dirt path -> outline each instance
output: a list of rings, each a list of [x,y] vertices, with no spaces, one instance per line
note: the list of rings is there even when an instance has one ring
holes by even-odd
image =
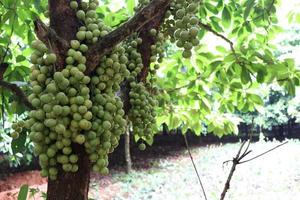
[[[5,178],[4,180],[0,180],[0,200],[13,200],[17,199],[17,194],[18,196],[19,189],[22,185],[26,184],[33,188],[38,188],[45,192],[46,189],[46,185],[47,179],[41,177],[39,171],[26,171],[28,172],[23,172],[14,174]],[[40,200],[37,198],[35,198],[35,200]]]
[[[138,157],[133,159],[135,168],[130,174],[126,174],[121,167],[117,167],[111,170],[111,175],[103,177],[93,173],[92,172],[89,197],[95,200],[141,200],[145,199],[158,200],[175,200],[180,199],[190,200],[199,199],[201,194],[196,176],[187,152],[184,150],[168,153],[168,157],[159,155],[149,158],[147,152],[141,153]],[[289,143],[281,148],[263,157],[243,165],[239,166],[233,178],[227,198],[231,200],[299,200],[300,194],[300,156],[299,158],[300,145],[300,141],[289,141]],[[223,161],[230,159],[235,154],[240,144],[226,144],[224,145],[210,145],[206,147],[193,147],[192,152],[195,161],[203,181],[210,200],[217,200],[225,182],[230,166],[222,165]],[[23,184],[29,184],[31,189],[38,188],[39,191],[46,191],[46,179],[41,178],[38,171],[29,171],[12,175],[4,180],[0,180],[0,200],[16,200],[19,189]],[[253,151],[252,156],[265,151],[279,144],[278,142],[270,142],[266,143],[254,143],[250,147]],[[34,197],[27,200],[41,200],[41,192]]]

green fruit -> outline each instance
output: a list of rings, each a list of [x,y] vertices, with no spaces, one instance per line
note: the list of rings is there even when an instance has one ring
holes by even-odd
[[[151,29],[150,32],[151,36],[156,36],[157,32],[157,30],[155,29]]]
[[[48,148],[47,152],[47,156],[50,158],[54,157],[56,153],[56,150],[52,148]]]
[[[45,154],[40,154],[39,159],[41,162],[48,162],[49,159],[47,155]]]
[[[189,30],[189,35],[192,37],[196,37],[198,35],[199,29],[200,28],[195,27],[191,27]]]
[[[34,40],[34,42],[33,40],[31,44],[32,48],[37,49],[38,49],[38,46],[43,43],[39,40]]]
[[[56,62],[57,58],[55,54],[53,53],[49,53],[51,54],[48,54],[45,60],[46,65],[53,64]]]
[[[46,90],[48,93],[56,93],[57,92],[57,88],[55,83],[51,83],[47,85]]]
[[[77,39],[80,40],[84,40],[85,38],[85,31],[78,31],[76,34]],[[81,45],[80,48],[81,50]]]
[[[55,82],[60,83],[64,80],[64,76],[62,72],[55,72],[54,74],[54,78]]]
[[[35,99],[31,100],[31,103],[33,107],[37,108],[41,105],[41,101],[37,98],[33,98]]]
[[[109,171],[107,167],[105,167],[101,169],[100,172],[102,175],[108,175],[109,173]]]
[[[88,110],[86,106],[79,106],[78,111],[80,114],[85,114]]]
[[[95,172],[99,172],[100,170],[100,169],[97,165],[93,165],[92,169],[94,173]]]
[[[56,126],[57,122],[57,120],[55,119],[46,119],[44,122],[45,126],[49,127],[53,127]]]
[[[16,132],[13,132],[9,135],[14,139],[20,138],[19,137],[19,133],[15,131]]]
[[[58,134],[63,134],[66,130],[65,126],[61,124],[57,124],[59,125],[56,125],[55,130]]]
[[[63,106],[62,111],[62,115],[64,116],[68,116],[66,115],[70,114],[71,110],[69,106]]]
[[[44,177],[48,177],[48,175],[49,175],[47,170],[46,169],[42,169],[40,173],[41,176]]]
[[[80,51],[84,53],[85,52],[87,52],[88,48],[88,46],[84,44],[81,44],[79,48]],[[85,35],[84,36],[85,38]]]
[[[39,74],[37,77],[37,81],[40,83],[44,83],[45,82],[47,77],[43,74]]]
[[[82,10],[78,10],[76,13],[76,15],[79,19],[84,20],[85,18],[85,12]]]
[[[54,106],[53,107],[53,111],[56,116],[57,116],[61,115],[63,111],[61,106],[60,105],[56,105]]]
[[[144,143],[140,143],[142,144],[139,144],[138,148],[140,149],[138,150],[144,151],[146,149],[146,145]]]
[[[189,22],[190,22],[191,25],[197,25],[199,21],[197,17],[191,17]]]
[[[71,140],[67,138],[63,138],[62,141],[63,145],[66,147],[67,147],[71,145]]]
[[[85,102],[84,97],[80,96],[77,96],[75,100],[75,101],[77,105],[81,105],[84,104],[84,100]]]
[[[86,16],[90,18],[94,18],[96,16],[96,12],[93,10],[89,10],[86,14]]]
[[[55,145],[58,149],[62,149],[64,146],[62,142],[61,141],[57,141],[55,144]]]
[[[80,71],[83,72],[86,70],[86,65],[81,63],[79,64],[77,65],[79,66],[77,66]]]
[[[73,135],[72,134],[70,130],[66,130],[63,134],[63,135],[65,138],[69,138]]]
[[[71,163],[77,163],[78,159],[78,156],[74,154],[73,154],[69,156],[69,159]]]
[[[193,55],[192,54],[190,50],[184,50],[182,54],[183,57],[185,58],[189,58]]]
[[[54,176],[58,174],[58,170],[56,168],[52,167],[50,168],[49,169],[49,175],[50,175]]]
[[[75,141],[75,142],[79,144],[83,144],[85,141],[85,136],[81,134],[80,134],[76,136]]]
[[[93,106],[93,102],[90,100],[88,99],[84,101],[84,106],[85,106],[89,109]]]
[[[40,43],[37,48],[37,50],[41,51],[39,52],[47,53],[48,51],[48,49],[46,45],[42,43]]]
[[[70,3],[70,7],[73,9],[77,9],[78,7],[78,3],[75,1],[71,1]]]
[[[71,40],[71,47],[74,49],[78,49],[80,46],[80,42],[77,40]]]
[[[38,94],[39,94],[43,91],[42,90],[41,86],[37,85],[35,85],[35,87],[34,85],[32,89],[33,93]]]
[[[176,17],[181,19],[182,18],[185,16],[185,10],[183,9],[179,9],[178,11],[177,9],[176,16]]]
[[[97,8],[97,4],[93,2],[89,4],[89,8],[92,10],[95,10]]]
[[[70,172],[72,169],[72,165],[70,164],[63,164],[62,169],[66,172]]]
[[[57,161],[62,164],[66,164],[70,161],[69,160],[68,156],[64,155],[61,155],[57,157]]]
[[[65,59],[67,60],[65,60],[68,65],[72,65],[74,62],[74,61],[73,57],[69,56]]]
[[[105,130],[109,130],[111,127],[111,123],[108,121],[104,121],[102,126],[103,126],[104,131]]]
[[[196,3],[192,3],[188,5],[187,10],[187,11],[193,13],[191,12],[195,12],[198,7]]]
[[[86,31],[85,35],[86,33],[85,38],[88,39],[92,39],[93,37],[93,33],[90,31]]]
[[[62,151],[64,153],[62,154],[68,155],[72,153],[72,148],[70,147],[64,147]]]
[[[70,171],[74,173],[78,171],[78,165],[72,165],[72,170]]]
[[[91,126],[91,122],[87,121],[86,119],[82,119],[81,121],[80,119],[79,126],[80,128],[84,130],[89,130],[90,129],[92,125]]]
[[[89,111],[85,113],[83,117],[84,119],[88,120],[88,121],[92,119],[93,116],[91,112]]]

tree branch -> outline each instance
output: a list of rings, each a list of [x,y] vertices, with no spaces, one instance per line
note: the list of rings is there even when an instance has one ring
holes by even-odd
[[[141,53],[143,62],[143,66],[144,66],[141,72],[138,77],[139,81],[145,82],[150,68],[151,60],[150,62],[151,54],[152,54],[151,47],[155,42],[155,38],[150,34],[150,30],[153,29],[157,30],[157,32],[159,32],[158,30],[161,24],[164,20],[164,17],[166,12],[169,7],[170,6],[167,6],[161,10],[160,9],[155,18],[147,23],[140,32],[139,36],[142,40],[142,44],[138,46],[138,51]]]
[[[35,31],[36,34],[40,41],[41,40],[45,45],[46,43],[47,47],[51,49],[51,51],[57,55],[57,61],[56,66],[57,64],[58,68],[63,69],[63,68],[65,64],[65,58],[67,51],[68,50],[70,46],[67,40],[66,40],[62,38],[57,35],[56,31],[49,27],[44,24],[41,20],[38,19],[34,21]]]
[[[232,161],[233,163],[229,174],[224,187],[223,191],[222,191],[220,200],[224,200],[225,198],[225,196],[230,187],[230,183],[237,166],[237,165],[245,163],[251,161],[264,155],[284,145],[288,143],[289,142],[285,142],[281,144],[280,144],[273,148],[252,158],[244,161],[241,160],[244,158],[252,152],[251,150],[248,150],[251,142],[251,139],[250,139],[246,148],[243,152],[241,155],[241,153],[243,148],[247,141],[244,141],[241,146],[237,154],[232,160],[224,162],[224,163]]]
[[[2,80],[0,80],[0,86],[7,89],[11,91],[19,98],[20,102],[24,104],[24,105],[30,109],[34,109],[33,108],[32,104],[31,104],[22,90],[15,84],[10,83]]]
[[[90,74],[96,68],[100,61],[101,57],[108,53],[118,44],[134,33],[140,31],[142,27],[152,20],[156,18],[157,16],[161,15],[161,11],[166,9],[170,5],[170,0],[153,0],[149,5],[144,8],[128,21],[107,35],[102,38],[99,42],[90,47],[87,53],[87,67],[86,74]]]
[[[202,23],[203,22],[199,22],[200,27],[201,27],[217,36],[218,37],[219,37],[228,43],[229,43],[231,51],[236,55],[236,51],[235,51],[233,42],[225,36],[221,34],[214,30],[213,29],[210,25]]]
[[[186,147],[188,151],[189,156],[191,160],[195,171],[198,178],[199,183],[201,187],[202,192],[204,196],[205,200],[207,200],[207,198],[205,190],[202,182],[198,171],[192,156],[188,142],[187,137],[186,139],[186,134],[183,134],[183,135],[185,142]]]
[[[230,183],[234,173],[236,169],[236,167],[238,164],[238,160],[240,156],[241,152],[243,148],[246,143],[246,141],[244,141],[241,146],[237,154],[233,159],[232,161],[233,163],[229,174],[224,187],[223,191],[222,191],[220,200],[224,200],[226,194],[230,187]]]

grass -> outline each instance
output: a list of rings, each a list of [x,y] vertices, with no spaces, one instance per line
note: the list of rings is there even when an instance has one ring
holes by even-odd
[[[91,198],[99,200],[113,199],[114,200],[121,200],[125,199],[136,200],[150,199],[157,200],[185,200],[204,199],[196,175],[189,157],[186,151],[182,151],[163,159],[157,158],[150,160],[144,160],[135,165],[146,164],[142,162],[154,162],[151,168],[137,170],[133,170],[129,175],[119,171],[113,171],[111,176],[107,177],[104,181],[106,184],[96,179],[92,180],[90,195]],[[226,199],[231,200],[300,200],[300,141],[290,140],[288,144],[262,157],[241,165],[239,165],[235,173]],[[232,158],[236,154],[240,144],[226,144],[224,145],[212,145],[204,147],[192,147],[192,153],[203,182],[209,200],[218,200],[229,172],[231,164],[223,166],[223,162]],[[276,146],[280,142],[260,142],[252,143],[250,147],[253,151],[248,158],[252,157]]]

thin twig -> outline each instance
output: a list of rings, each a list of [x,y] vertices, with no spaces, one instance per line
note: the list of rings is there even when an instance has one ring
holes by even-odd
[[[15,84],[11,83],[1,80],[0,81],[0,87],[6,88],[7,89],[11,91],[19,98],[20,102],[24,104],[27,108],[32,109],[34,108],[30,102],[29,101],[27,97],[22,90],[22,89]]]
[[[210,25],[202,23],[203,22],[199,22],[199,25],[206,30],[221,38],[227,42],[228,43],[229,43],[231,49],[234,55],[237,56],[236,52],[234,48],[234,43],[229,39],[225,36],[221,34],[214,30],[213,29]]]
[[[239,156],[240,158],[240,154],[243,148],[247,141],[244,141],[241,146],[237,154],[233,159],[232,161],[233,163],[229,174],[224,187],[223,191],[222,191],[220,200],[224,200],[225,197],[227,192],[228,191],[230,187],[230,183],[233,176],[235,169],[236,171],[236,166],[237,166],[239,162],[238,161]]]
[[[197,175],[198,179],[199,182],[204,196],[205,200],[207,200],[207,198],[205,190],[199,174],[196,166],[192,156],[188,142],[188,141],[185,134],[183,134],[183,135],[185,141],[186,147],[187,149],[191,160],[195,171]]]
[[[237,154],[233,159],[229,161],[226,161],[222,164],[232,161],[233,163],[230,172],[228,176],[223,190],[221,194],[220,200],[224,200],[227,192],[228,191],[230,187],[230,183],[237,166],[237,165],[245,163],[251,161],[264,155],[284,145],[288,143],[288,141],[277,146],[269,150],[254,157],[250,159],[244,161],[240,161],[252,152],[252,150],[248,150],[249,147],[251,142],[251,138],[248,142],[249,142],[244,152],[241,154],[243,148],[247,141],[244,141],[241,146]],[[252,139],[252,136],[251,137]]]
[[[278,145],[275,147],[269,150],[254,157],[250,159],[243,161],[239,162],[239,164],[241,164],[251,161],[264,155],[282,146],[288,143],[288,141],[287,141],[283,143]]]
[[[187,87],[190,86],[193,82],[197,82],[196,81],[201,79],[202,77],[202,75],[198,75],[194,80],[189,81],[189,83],[175,88],[170,89],[166,89],[167,92],[170,93],[174,92]]]

